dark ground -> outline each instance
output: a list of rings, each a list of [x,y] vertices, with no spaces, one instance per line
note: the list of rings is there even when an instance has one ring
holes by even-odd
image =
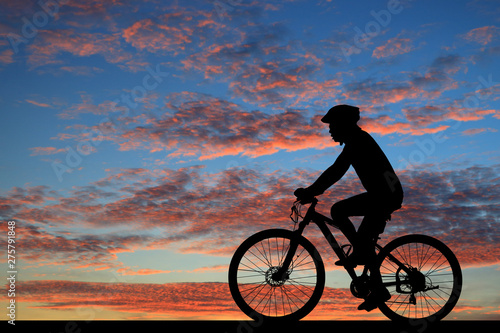
[[[389,321],[311,321],[289,322],[281,325],[269,324],[262,324],[252,321],[101,321],[79,322],[51,321],[16,321],[16,325],[12,326],[5,322],[9,330],[16,330],[41,333],[47,332],[58,333],[94,333],[101,332],[116,333],[125,331],[134,332],[168,332],[193,333],[197,332],[218,333],[253,333],[270,332],[285,333],[294,332],[313,333],[317,332],[344,333],[372,332],[377,333],[428,333],[435,332],[446,333],[451,332],[476,333],[489,332],[493,333],[500,332],[500,321],[443,321],[433,325],[424,322],[408,324],[401,326]]]

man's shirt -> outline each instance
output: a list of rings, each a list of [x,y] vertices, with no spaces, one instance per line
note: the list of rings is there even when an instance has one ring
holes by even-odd
[[[354,134],[345,142],[345,147],[332,166],[325,171],[311,187],[313,191],[322,193],[341,178],[347,172],[348,168],[352,165],[362,184],[368,193],[397,201],[402,201],[403,197],[403,190],[401,184],[385,154],[370,134],[358,128]]]

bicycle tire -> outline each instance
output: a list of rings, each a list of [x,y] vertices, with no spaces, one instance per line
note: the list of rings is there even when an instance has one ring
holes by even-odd
[[[302,236],[299,237],[299,245],[291,265],[292,270],[286,281],[273,281],[271,275],[283,260],[286,254],[287,246],[295,235],[292,231],[281,229],[269,229],[257,233],[251,236],[238,247],[233,256],[229,268],[228,277],[230,292],[236,304],[246,315],[257,321],[300,320],[312,311],[319,301],[323,292],[325,281],[325,269],[321,257],[312,243]]]
[[[463,282],[461,267],[455,255],[443,242],[430,236],[416,234],[399,237],[387,244],[380,252],[377,258],[376,272],[387,286],[393,281],[400,281],[399,286],[394,286],[387,287],[391,294],[391,299],[379,305],[379,310],[392,321],[409,321],[413,323],[420,321],[427,323],[437,322],[449,314],[455,306],[460,296]],[[408,274],[403,271],[390,259],[389,255],[393,255],[408,267],[418,270],[425,279],[422,285],[426,284],[423,290],[413,294],[413,300],[414,304],[410,304],[412,295],[411,288],[415,288],[415,284],[400,282],[404,281],[412,281]]]

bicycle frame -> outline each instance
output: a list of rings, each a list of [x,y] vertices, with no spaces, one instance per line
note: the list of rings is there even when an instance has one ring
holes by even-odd
[[[303,219],[299,224],[298,228],[294,232],[296,239],[298,239],[302,234],[306,226],[313,221],[319,228],[327,241],[340,260],[344,260],[346,257],[344,252],[335,238],[329,229],[326,223],[334,225],[333,220],[315,211],[315,208],[319,199],[313,198],[311,202],[311,205],[308,209],[306,214]],[[289,249],[282,266],[276,274],[278,277],[282,277],[287,272],[292,261],[298,246],[298,242],[291,240]],[[345,266],[345,268],[351,278],[354,280],[358,277],[353,266]]]
[[[306,226],[312,222],[316,224],[335,253],[342,262],[346,259],[346,255],[326,224],[335,225],[333,220],[315,211],[315,208],[318,202],[318,199],[314,198],[310,202],[311,204],[307,211],[307,212],[303,219],[299,224],[298,228],[294,232],[296,239],[298,239],[302,234]],[[291,240],[289,249],[282,266],[276,273],[276,277],[283,277],[289,269],[289,267],[292,261],[298,246],[298,241]],[[343,266],[353,281],[356,281],[359,277],[354,269],[354,266],[350,265]],[[390,260],[392,261],[404,271],[408,274],[410,274],[411,270],[392,255],[389,255]],[[365,265],[361,276],[366,275],[370,265]],[[379,244],[375,244],[375,246],[379,251],[383,248]],[[393,285],[394,283],[384,283],[384,285]]]

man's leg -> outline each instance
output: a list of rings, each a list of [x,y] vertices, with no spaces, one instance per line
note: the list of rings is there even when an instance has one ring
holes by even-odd
[[[339,228],[353,246],[357,243],[357,235],[356,230],[353,224],[348,217],[351,216],[361,216],[365,215],[366,211],[365,207],[369,204],[368,195],[367,193],[363,193],[338,202],[333,205],[331,209],[331,215],[334,222]]]
[[[363,247],[363,239],[359,239],[359,237],[354,226],[348,217],[351,216],[363,216],[370,212],[370,198],[368,193],[363,193],[338,202],[332,206],[331,213],[333,221],[340,229],[346,237],[353,247],[353,254],[349,258],[355,264],[362,264],[366,261],[363,257],[363,253],[359,250]],[[337,265],[344,265],[346,264],[338,260]]]
[[[358,229],[357,235],[360,246],[358,249],[367,261],[367,264],[375,265],[375,258],[376,254],[375,250],[375,246],[378,236],[384,231],[388,214],[384,213],[382,204],[376,204],[372,213],[366,215]],[[370,311],[376,308],[380,302],[384,302],[390,299],[391,295],[385,286],[383,286],[381,277],[377,270],[370,267],[370,285],[371,292],[364,302],[358,306],[358,310],[363,310]]]
[[[375,256],[375,245],[377,241],[378,237],[384,230],[386,222],[385,219],[388,214],[373,213],[365,216],[358,229],[357,234],[358,249],[358,254],[364,257],[369,261]]]

